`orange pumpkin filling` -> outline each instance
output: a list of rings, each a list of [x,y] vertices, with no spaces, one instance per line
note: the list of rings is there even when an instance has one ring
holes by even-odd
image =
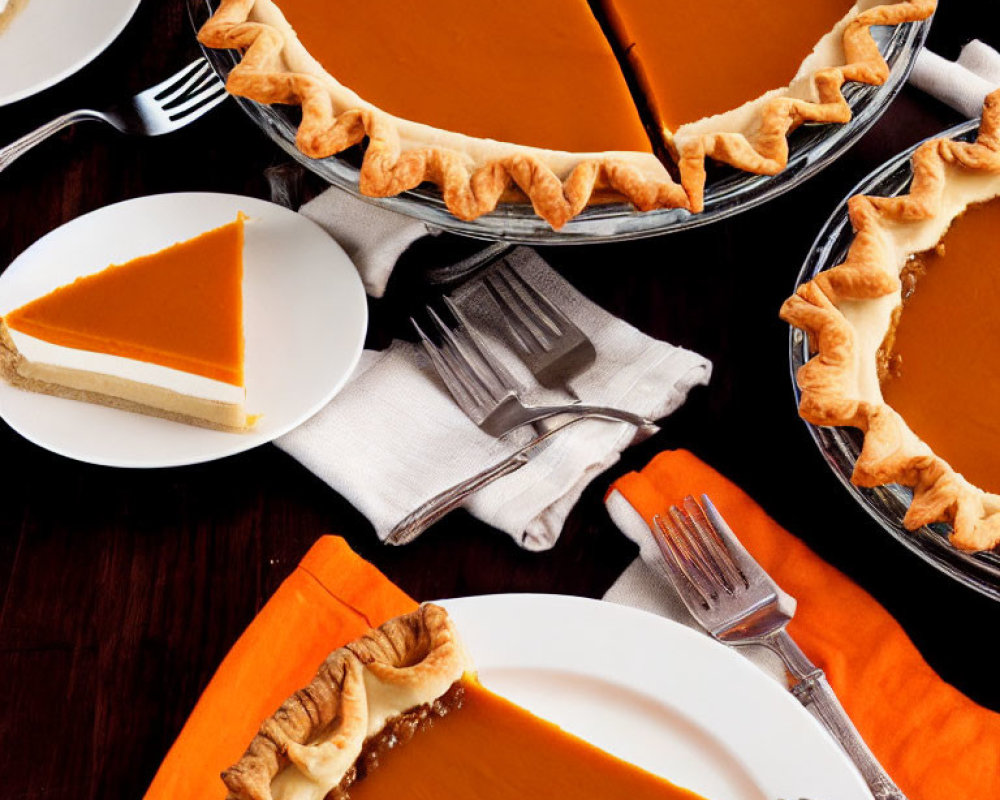
[[[634,800],[698,800],[698,796],[598,749],[492,693],[473,681],[463,680],[461,704],[443,717],[435,717],[407,742],[384,753],[375,768],[346,791],[350,800],[481,800],[541,799],[606,800],[613,797]]]
[[[280,9],[307,49],[337,80],[365,100],[398,117],[473,136],[550,149],[580,152],[615,150],[650,152],[651,146],[611,48],[585,0],[539,0],[529,3],[506,0],[426,0],[403,14],[398,0],[280,0]]]
[[[817,43],[854,6],[854,0],[813,0],[791,3],[784,0],[601,0],[662,130],[673,131],[685,124],[732,109],[775,89],[786,87]]]
[[[1000,493],[1000,314],[1000,249],[996,240],[1000,225],[1000,198],[971,207],[954,221],[936,249],[918,255],[908,271],[917,277],[911,293],[905,298],[892,341],[889,373],[882,381],[884,400],[903,417],[910,429],[970,482],[990,492]]]
[[[235,221],[192,239],[79,279],[11,312],[3,317],[10,328],[53,344],[152,363],[236,385],[243,386],[242,263],[243,215]]]

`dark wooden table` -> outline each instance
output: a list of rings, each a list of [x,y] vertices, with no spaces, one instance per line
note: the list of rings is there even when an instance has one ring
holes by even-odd
[[[953,111],[908,88],[868,136],[819,177],[772,203],[710,228],[622,245],[543,250],[545,256],[586,294],[654,336],[698,350],[715,361],[711,386],[697,390],[655,438],[626,453],[621,464],[594,481],[571,516],[556,548],[534,555],[464,513],[456,513],[404,549],[381,546],[364,518],[326,485],[271,445],[207,465],[165,470],[129,471],[89,466],[49,454],[0,426],[4,471],[0,509],[0,763],[5,799],[140,797],[219,660],[317,536],[337,532],[418,600],[494,592],[542,591],[599,597],[637,553],[610,522],[600,501],[610,479],[642,465],[663,448],[688,447],[738,482],[776,518],[881,600],[943,678],[988,707],[1000,710],[1000,696],[989,642],[1000,627],[1000,606],[940,574],[882,532],[833,479],[794,410],[786,356],[787,328],[776,316],[820,225],[858,179],[905,146],[960,121]],[[0,264],[6,265],[35,240],[67,221],[111,202],[153,193],[200,190],[268,196],[263,171],[284,157],[230,102],[189,128],[158,139],[127,139],[96,125],[80,126],[33,152],[0,176]],[[198,54],[182,0],[146,0],[124,33],[98,60],[53,90],[0,110],[0,141],[5,142],[70,108],[109,103],[161,79]],[[975,28],[975,0],[943,0],[929,44],[949,58],[974,35],[1000,45],[1000,31]],[[372,308],[371,346],[381,346],[402,326],[409,293],[396,286]],[[410,257],[410,276],[422,266]]]

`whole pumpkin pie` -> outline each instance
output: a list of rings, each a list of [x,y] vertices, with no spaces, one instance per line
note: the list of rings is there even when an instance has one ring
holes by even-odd
[[[243,215],[236,220],[184,242],[77,279],[0,317],[0,375],[19,388],[171,419],[180,422],[233,431],[244,431],[254,423],[244,410],[244,349],[242,296]]]
[[[589,745],[487,690],[474,678],[472,664],[445,609],[427,603],[410,614],[392,620],[332,653],[323,663],[312,683],[289,698],[262,726],[241,760],[221,775],[233,800],[473,800],[573,797],[577,800],[605,800],[622,796],[638,800],[699,800],[698,796]]]
[[[973,143],[943,139],[928,141],[915,152],[910,193],[891,198],[856,196],[849,201],[849,214],[856,233],[845,262],[815,277],[783,305],[781,317],[808,332],[816,354],[798,373],[802,416],[815,424],[856,426],[866,433],[852,480],[861,487],[895,483],[913,487],[914,497],[903,522],[911,529],[938,521],[952,523],[951,543],[964,550],[986,550],[1000,546],[1000,321],[996,313],[1000,300],[1000,91],[987,98],[978,140]]]
[[[701,211],[707,157],[756,173],[774,174],[787,165],[787,133],[804,122],[847,122],[852,113],[840,90],[845,81],[884,83],[889,71],[868,29],[929,17],[936,0],[821,0],[790,4],[784,0],[535,0],[529,2],[434,0],[403,4],[388,0],[224,0],[198,36],[207,47],[239,49],[243,57],[227,79],[230,92],[262,102],[302,105],[297,145],[307,155],[322,159],[368,139],[360,176],[360,191],[373,196],[391,196],[429,181],[439,186],[450,211],[464,220],[489,212],[513,192],[528,197],[537,212],[557,229],[596,199],[623,198],[639,209],[679,208]]]

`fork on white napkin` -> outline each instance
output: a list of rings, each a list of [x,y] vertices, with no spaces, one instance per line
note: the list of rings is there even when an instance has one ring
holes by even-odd
[[[950,61],[926,49],[920,52],[909,77],[910,83],[972,119],[980,117],[985,96],[1000,86],[1000,53],[979,40],[973,40],[963,48],[957,61]]]
[[[498,440],[484,433],[463,414],[434,371],[421,347],[399,340],[382,352],[366,351],[353,379],[323,411],[276,443],[350,501],[369,519],[383,540],[396,523],[429,498],[509,455],[533,435],[531,430],[518,431]],[[669,414],[682,404],[691,388],[708,382],[712,364],[700,355],[651,338],[590,302],[559,276],[531,249],[519,248],[506,257],[509,264],[532,284],[540,287],[594,341],[597,361],[571,384],[581,402],[614,406],[657,420]],[[581,422],[558,435],[524,467],[474,494],[463,506],[479,519],[510,534],[527,550],[545,550],[554,545],[569,513],[590,481],[618,461],[620,452],[646,434],[629,425],[594,420]],[[524,365],[507,350],[496,353],[525,386],[534,385]],[[454,294],[460,305],[468,300],[460,290]],[[526,393],[527,403],[547,399]]]

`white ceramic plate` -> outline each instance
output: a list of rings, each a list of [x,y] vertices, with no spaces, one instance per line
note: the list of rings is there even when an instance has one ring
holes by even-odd
[[[127,467],[162,467],[202,462],[247,450],[289,431],[323,408],[344,384],[360,358],[367,326],[367,300],[355,267],[339,245],[310,220],[283,207],[249,197],[221,194],[184,193],[143,197],[106,207],[66,223],[31,246],[0,276],[0,315],[85,274],[155,251],[233,220],[240,210],[250,216],[245,229],[244,265],[245,369],[248,412],[262,415],[253,431],[244,434],[220,432],[90,404],[23,391],[0,381],[0,417],[26,438],[56,453],[90,463]]]
[[[51,86],[85,66],[111,44],[132,17],[140,0],[22,0],[25,4],[0,35],[0,107],[37,93]]]
[[[743,657],[695,631],[661,617],[627,607],[582,598],[547,595],[499,595],[442,601],[456,621],[485,685],[599,747],[712,800],[872,800],[859,774],[829,735],[788,692]]]

